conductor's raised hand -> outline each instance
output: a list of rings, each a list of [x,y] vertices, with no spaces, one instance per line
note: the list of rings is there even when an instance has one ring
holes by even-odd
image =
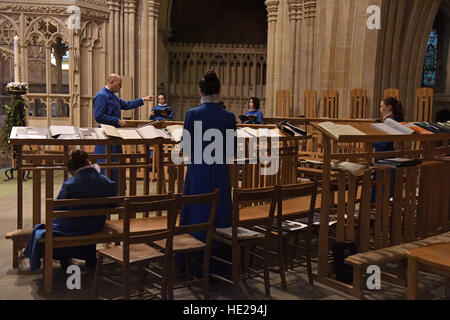
[[[154,101],[154,96],[146,96],[148,97],[143,97],[142,100],[146,102],[148,101],[152,102],[150,101]]]

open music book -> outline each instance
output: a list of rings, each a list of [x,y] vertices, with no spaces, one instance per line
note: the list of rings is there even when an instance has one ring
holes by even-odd
[[[371,125],[381,131],[385,133],[394,135],[409,134],[415,133],[416,132],[412,129],[392,119],[387,119],[382,123],[372,123]]]
[[[71,139],[77,139],[76,134],[74,126],[50,126],[49,130],[52,138]],[[64,137],[59,137],[62,136]]]
[[[153,139],[158,138],[171,139],[170,135],[164,130],[155,128],[153,125],[149,124],[145,125],[138,128],[135,130],[145,139]]]
[[[11,131],[10,138],[13,139],[48,139],[49,137],[49,132],[48,128],[38,127],[13,127]]]
[[[183,126],[181,125],[170,125],[165,128],[170,134],[172,140],[177,142],[181,141],[183,132]]]
[[[346,171],[356,176],[363,174],[365,171],[370,169],[370,167],[369,166],[356,163],[349,162],[343,161],[339,161],[331,164],[331,169],[333,170],[337,170]]]
[[[238,137],[248,137],[252,138],[257,137],[280,137],[280,135],[277,130],[265,128],[260,128],[256,129],[248,127],[238,128]],[[240,130],[245,131],[245,133],[241,132],[239,132]]]
[[[332,135],[337,139],[342,135],[365,135],[365,133],[364,133],[350,125],[344,125],[336,124],[332,122],[328,121],[329,122],[324,122],[319,124],[318,126],[325,130]]]
[[[137,129],[129,128],[115,128],[114,126],[103,124],[101,124],[101,128],[102,128],[106,136],[110,137],[110,138],[131,139],[142,139],[142,138],[136,130]]]

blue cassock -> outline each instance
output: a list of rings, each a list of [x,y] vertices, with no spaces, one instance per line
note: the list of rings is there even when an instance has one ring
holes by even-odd
[[[94,168],[89,167],[80,171],[63,183],[62,187],[56,199],[79,199],[84,198],[107,197],[116,195],[115,187],[115,183],[103,175],[97,172]],[[93,216],[91,217],[59,218],[53,220],[53,228],[54,236],[78,236],[91,234],[97,232],[103,228],[105,223],[105,216]],[[39,258],[43,257],[45,252],[43,243],[37,241],[45,236],[45,224],[39,224],[35,226],[24,252],[24,256],[30,257],[30,270],[32,271],[40,268],[41,263]],[[80,247],[62,248],[54,249],[54,259],[58,260],[66,258],[95,259],[96,245],[89,245]],[[92,209],[99,207],[86,206],[78,209]],[[64,211],[67,208],[57,208]],[[76,209],[71,207],[69,210]]]
[[[166,117],[156,117],[153,115],[152,114],[149,118],[149,120],[159,120],[157,121],[164,120],[173,120],[173,111],[171,110],[168,114],[168,116]],[[156,111],[157,110],[161,110],[165,108],[170,107],[170,106],[166,105],[168,104],[162,106],[158,104],[152,108],[152,112]]]
[[[263,114],[262,112],[258,110],[253,110],[255,111],[249,111],[244,115],[250,115],[257,116],[257,124],[263,124]]]
[[[372,145],[376,152],[382,152],[395,151],[395,147],[394,142],[373,142]],[[391,169],[391,174],[390,193],[390,197],[392,197],[394,193],[395,181],[395,175],[396,171],[395,169]],[[376,188],[374,187],[372,188],[371,197],[371,201],[373,204],[376,200]],[[377,181],[376,180],[376,172],[374,172],[373,175],[373,180]],[[391,115],[390,118],[397,121],[394,117],[394,115]]]
[[[184,185],[183,194],[190,195],[209,193],[213,192],[215,188],[220,188],[220,193],[217,211],[215,227],[221,228],[231,226],[232,203],[231,198],[231,187],[229,166],[225,161],[226,139],[226,129],[231,129],[236,130],[236,120],[234,114],[224,109],[219,104],[207,102],[198,107],[188,110],[185,117],[184,129],[190,132],[192,156],[191,163],[188,165]],[[201,141],[205,131],[212,128],[217,129],[222,133],[224,155],[223,164],[206,164],[202,156],[201,164],[194,164],[194,142],[196,139]],[[183,225],[205,222],[209,220],[210,204],[202,204],[183,207],[181,213],[180,224]],[[194,137],[194,121],[202,121],[202,137]],[[206,238],[206,232],[192,234],[203,242]],[[202,143],[202,155],[206,146],[213,142],[206,141]],[[186,138],[186,137],[183,137],[183,144]]]
[[[144,104],[142,98],[130,101],[124,101],[111,91],[105,87],[98,92],[94,98],[94,107],[95,119],[97,123],[111,125],[119,129],[118,121],[121,119],[121,110],[128,110],[138,108]],[[96,145],[94,154],[106,154],[106,145]],[[112,153],[122,153],[122,147],[119,145],[113,145],[111,149]],[[114,168],[111,172],[111,179],[116,182],[118,182],[118,171]],[[98,159],[99,164],[106,161],[103,159]]]

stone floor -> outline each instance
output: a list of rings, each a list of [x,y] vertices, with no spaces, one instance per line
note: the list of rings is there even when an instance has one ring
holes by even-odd
[[[68,275],[62,272],[59,263],[55,262],[54,291],[51,295],[44,294],[42,271],[32,272],[28,271],[28,260],[23,258],[19,269],[12,269],[12,242],[5,239],[5,233],[16,229],[16,180],[5,182],[4,170],[0,170],[0,201],[2,209],[0,213],[1,217],[0,230],[0,261],[0,300],[11,299],[52,299],[56,300],[79,299],[89,299],[93,275],[84,265],[83,261],[74,261],[80,265],[82,273],[80,290],[69,290],[66,285]],[[354,298],[334,289],[316,282],[311,286],[307,280],[306,270],[301,267],[287,273],[288,290],[281,289],[279,274],[271,273],[271,299],[278,300],[353,300]],[[420,293],[422,299],[438,300],[444,298],[444,282],[442,278],[435,276],[421,273],[420,280]],[[383,282],[381,290],[366,292],[364,299],[373,300],[399,300],[406,299],[406,288],[396,286]],[[269,299],[264,294],[264,284],[262,279],[252,279],[247,281],[244,290],[245,298],[253,300],[260,300]],[[211,281],[211,298],[223,300],[234,299],[234,293],[231,286],[220,282]],[[32,188],[31,181],[25,181],[24,186],[24,228],[31,228],[31,210]],[[195,289],[181,289],[175,291],[175,299],[202,299],[202,291]],[[56,176],[55,190],[59,190],[62,180],[62,176]]]

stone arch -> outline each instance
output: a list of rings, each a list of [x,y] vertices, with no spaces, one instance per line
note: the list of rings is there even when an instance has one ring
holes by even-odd
[[[406,118],[411,118],[414,102],[415,90],[421,86],[423,68],[425,52],[428,38],[438,11],[441,4],[441,0],[400,0],[396,1],[383,1],[382,6],[382,31],[379,33],[377,59],[376,65],[375,94],[374,99],[379,101],[382,97],[384,88],[400,88],[400,99],[404,104]],[[374,111],[376,115],[378,104],[374,103]]]

